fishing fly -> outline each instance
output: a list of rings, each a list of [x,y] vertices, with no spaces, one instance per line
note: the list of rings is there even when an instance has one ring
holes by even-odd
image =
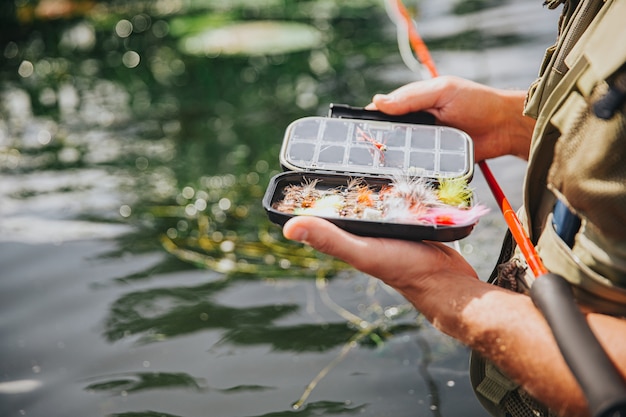
[[[357,137],[358,139],[366,141],[370,143],[377,149],[382,152],[386,152],[387,148],[385,144],[381,142],[379,142],[374,139],[367,133],[362,129],[358,127],[357,128]]]
[[[387,146],[384,142],[380,142],[373,138],[371,134],[368,133],[364,130],[357,126],[356,131],[356,135],[357,139],[371,144],[376,151],[376,153],[379,159],[380,165],[384,164],[384,154],[387,150]]]
[[[273,208],[281,212],[297,215],[311,215],[323,217],[443,226],[454,226],[474,224],[488,209],[481,205],[470,205],[472,191],[464,180],[455,180],[453,188],[446,182],[435,182],[427,179],[399,175],[392,177],[389,183],[378,187],[369,186],[362,178],[351,178],[345,185],[323,189],[316,180],[288,186],[283,192],[284,198],[274,203]],[[458,196],[451,195],[451,191],[456,191]],[[439,196],[445,194],[444,200]]]

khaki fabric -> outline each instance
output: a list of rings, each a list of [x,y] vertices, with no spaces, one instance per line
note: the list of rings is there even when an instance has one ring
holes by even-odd
[[[615,241],[626,241],[626,118],[623,104],[611,119],[605,120],[596,116],[592,109],[593,104],[608,93],[608,81],[618,72],[626,72],[623,66],[626,61],[626,2],[618,1],[613,4],[603,17],[601,25],[587,36],[586,42],[575,46],[564,62],[579,69],[575,86],[565,99],[564,104],[553,114],[552,123],[562,133],[555,146],[554,157],[548,175],[548,186],[567,202],[570,208],[589,222],[589,227],[597,228],[600,234]]]
[[[552,226],[552,214],[547,217],[547,224],[538,244],[537,249],[541,255],[547,269],[566,278],[570,283],[574,284],[572,288],[579,304],[586,310],[619,316],[626,316],[626,287],[619,286],[605,276],[597,272],[588,265],[571,249],[560,239]],[[586,237],[585,225],[583,231],[579,233],[578,240],[589,241]],[[606,253],[602,250],[588,248],[594,243],[587,243],[587,248],[594,252]]]
[[[625,316],[626,307],[616,309],[614,303],[626,303],[620,293],[626,289],[626,108],[623,104],[609,120],[600,119],[593,112],[593,104],[605,95],[615,74],[626,71],[626,25],[622,22],[626,12],[626,1],[587,1],[596,5],[579,4],[581,10],[596,10],[598,5],[604,6],[577,43],[560,42],[559,46],[568,45],[569,53],[564,55],[557,50],[548,58],[551,63],[543,68],[544,76],[552,80],[540,82],[529,98],[526,110],[529,115],[538,111],[538,120],[533,139],[524,194],[529,231],[535,243],[541,241],[537,249],[548,269],[561,275],[581,289],[579,301],[588,308],[614,312]],[[583,225],[571,251],[556,236],[548,218],[557,197],[581,218]],[[580,10],[573,14],[567,28],[571,31],[577,16],[585,14]],[[600,309],[604,299],[611,305],[606,309]],[[564,74],[553,67],[568,69]]]
[[[555,45],[547,49],[537,81],[529,88],[524,114],[537,120],[533,134],[524,188],[524,206],[520,217],[547,269],[564,277],[572,284],[576,298],[583,309],[626,317],[626,108],[623,104],[609,120],[599,119],[593,112],[592,105],[606,93],[612,80],[622,71],[626,71],[626,0],[552,0],[545,3],[551,8],[564,4],[559,25],[559,36]],[[486,360],[473,352],[470,361],[471,381],[478,399],[493,416],[552,416],[550,411],[529,397],[527,393]],[[557,198],[581,218],[581,227],[571,248],[560,239],[553,226],[552,212]],[[505,240],[499,265],[492,276],[494,283],[506,282],[497,274],[502,270],[511,270],[512,263],[524,264],[523,258],[510,239]],[[535,278],[527,271],[514,278],[519,282],[508,288],[525,293]]]

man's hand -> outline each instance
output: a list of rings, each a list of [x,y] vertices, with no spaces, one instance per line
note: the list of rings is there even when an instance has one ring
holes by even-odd
[[[475,82],[452,76],[444,76],[436,78],[407,84],[388,94],[377,94],[366,108],[372,110],[379,110],[385,113],[396,115],[419,111],[426,111],[433,114],[437,119],[439,124],[455,127],[468,133],[474,141],[475,157],[476,161],[487,159],[509,154],[527,159],[535,120],[522,114],[526,92],[518,90],[505,90],[492,88]]]
[[[454,275],[456,280],[476,279],[475,271],[456,250],[442,243],[432,242],[412,242],[401,240],[356,236],[341,229],[326,220],[310,216],[297,216],[286,223],[283,230],[284,236],[289,239],[304,242],[319,251],[328,254],[344,261],[366,273],[379,278],[405,295],[411,293],[424,294],[447,283],[439,278],[444,275]],[[426,314],[429,310],[428,300],[411,296],[410,300],[418,309]]]

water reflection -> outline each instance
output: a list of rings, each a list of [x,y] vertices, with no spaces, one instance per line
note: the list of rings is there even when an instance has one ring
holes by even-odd
[[[298,411],[298,415],[301,415],[307,417],[331,415],[343,415],[362,414],[363,410],[367,405],[351,405],[349,402],[347,403],[326,401],[311,402],[306,408]],[[284,417],[293,416],[293,411],[288,411],[286,412],[276,412],[259,415],[254,417]]]
[[[272,322],[298,309],[296,305],[272,305],[253,308],[237,309],[218,305],[210,300],[217,292],[225,287],[225,282],[218,282],[195,287],[175,288],[162,288],[141,292],[128,293],[116,301],[111,307],[111,313],[105,324],[105,336],[110,341],[116,341],[124,337],[138,334],[142,336],[139,342],[144,343],[165,339],[212,328],[229,329],[233,336],[227,338],[232,340],[237,333],[237,329],[272,328]],[[250,336],[251,342],[255,338]]]
[[[103,377],[97,382],[92,382],[87,385],[85,389],[92,392],[107,392],[114,395],[126,395],[148,390],[168,388],[166,389],[189,389],[193,391],[202,391],[202,381],[182,373],[145,372],[133,373],[112,375],[105,378]]]
[[[329,350],[348,341],[357,333],[368,337],[372,346],[381,345],[394,334],[416,329],[419,325],[412,319],[406,320],[406,310],[402,314],[396,305],[386,308],[381,307],[375,298],[370,293],[371,303],[367,309],[368,320],[351,313],[344,313],[349,323],[300,323],[288,326],[276,323],[301,309],[297,304],[272,304],[255,306],[247,305],[243,308],[236,308],[218,304],[219,293],[238,283],[236,279],[208,283],[197,286],[158,288],[125,294],[111,306],[109,316],[106,320],[104,334],[107,340],[114,342],[126,337],[140,336],[137,340],[139,344],[161,341],[186,334],[213,329],[222,329],[220,344],[249,345],[270,345],[273,350],[299,352]],[[331,309],[339,308],[326,295],[321,300]]]
[[[366,405],[355,406],[341,402],[319,401],[320,402],[311,403],[306,409],[299,411],[298,415],[305,417],[310,417],[332,415],[346,415],[361,414],[365,406]],[[144,411],[142,412],[132,412],[111,414],[111,417],[182,417],[166,413],[150,411]],[[253,416],[255,417],[289,417],[293,416],[293,411],[283,411],[279,412],[275,412],[258,415]]]

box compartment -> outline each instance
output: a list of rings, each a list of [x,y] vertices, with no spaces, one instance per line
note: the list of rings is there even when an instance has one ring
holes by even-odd
[[[357,219],[349,219],[338,217],[326,217],[320,216],[341,228],[356,235],[374,237],[393,238],[414,241],[428,240],[446,242],[458,240],[468,236],[474,228],[475,224],[456,226],[428,225],[408,223],[397,223],[389,221],[376,221]],[[319,188],[330,189],[345,186],[350,177],[343,174],[309,173],[295,172],[283,172],[273,177],[269,184],[263,200],[263,205],[271,221],[281,227],[291,218],[298,215],[282,212],[274,208],[275,204],[283,198],[283,190],[290,185],[297,185],[316,180]],[[390,183],[390,179],[381,177],[367,177],[359,176],[364,182],[375,190],[380,190],[381,187]]]

